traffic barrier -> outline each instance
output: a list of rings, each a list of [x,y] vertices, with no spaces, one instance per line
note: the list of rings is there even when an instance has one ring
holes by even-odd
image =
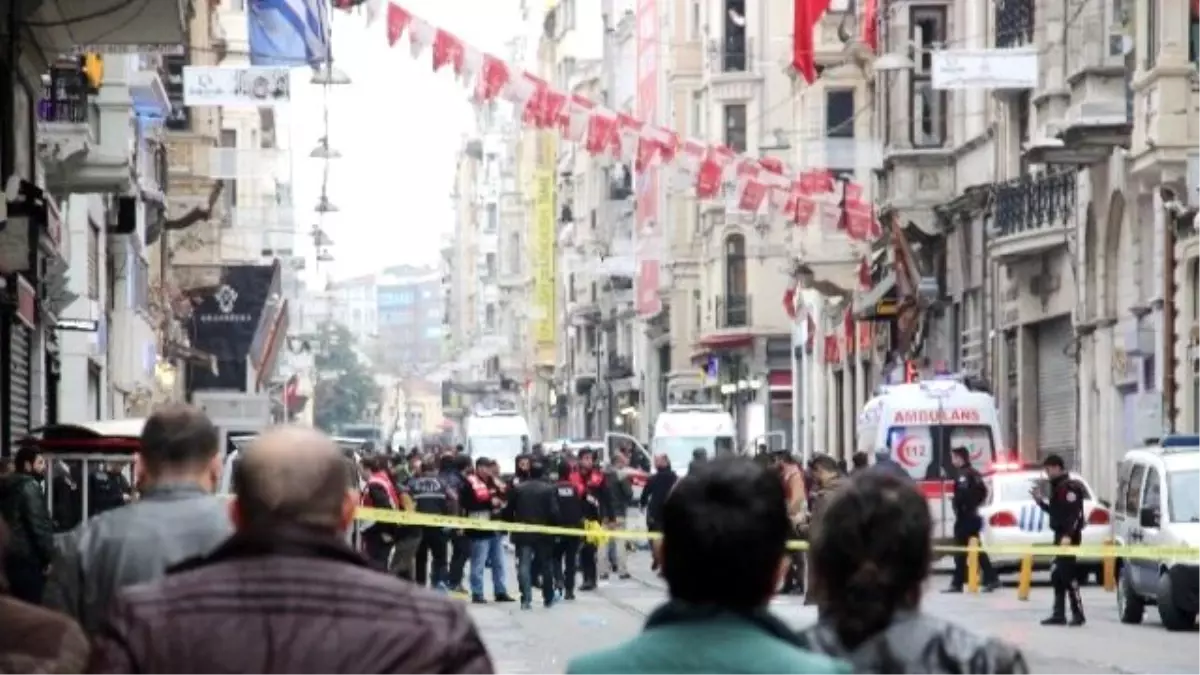
[[[1107,556],[1103,559],[1102,566],[1102,584],[1105,591],[1112,592],[1116,591],[1116,556]],[[1114,540],[1106,540],[1106,544],[1115,545]]]
[[[966,581],[967,591],[971,593],[978,593],[980,589],[979,550],[979,539],[976,537],[970,537],[968,544],[968,551],[966,556],[967,570],[967,577]]]
[[[589,538],[594,541],[606,541],[610,539],[640,541],[659,538],[661,534],[642,530],[608,530],[597,524],[580,528],[536,525],[495,520],[481,520],[462,517],[422,514],[414,512],[360,507],[355,515],[361,520],[409,526],[425,526],[459,530],[484,530],[508,533],[528,533]],[[1191,547],[1135,546],[1119,546],[1109,543],[1097,546],[1025,545],[976,545],[976,554],[985,553],[993,555],[1028,556],[1032,565],[1032,556],[1070,555],[1098,559],[1114,558],[1154,560],[1176,558],[1200,558],[1200,549]],[[933,546],[937,553],[971,553],[971,546]],[[808,550],[808,542],[793,540],[787,543],[790,550]]]
[[[1027,601],[1030,595],[1032,587],[1033,563],[1033,555],[1031,553],[1022,556],[1019,571],[1017,590],[1018,600]]]

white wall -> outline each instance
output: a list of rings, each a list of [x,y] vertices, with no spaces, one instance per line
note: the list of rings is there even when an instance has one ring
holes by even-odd
[[[108,371],[107,328],[103,327],[96,333],[59,331],[61,379],[58,395],[59,419],[64,422],[96,420],[95,393],[89,392],[88,381],[89,363],[99,368],[101,385],[99,390],[101,417],[109,412]],[[88,299],[88,222],[90,209],[94,218],[103,218],[103,198],[99,195],[80,195],[70,195],[64,210],[69,270],[67,288],[79,297],[64,309],[61,319],[105,321],[103,309],[107,298],[107,287],[104,262],[107,254],[107,236],[98,237],[99,287],[99,299]]]

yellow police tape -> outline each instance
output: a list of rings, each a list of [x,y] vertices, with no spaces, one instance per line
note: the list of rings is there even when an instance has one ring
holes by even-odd
[[[413,512],[359,507],[357,517],[362,520],[412,526],[424,526],[456,529],[582,537],[590,544],[602,545],[610,539],[643,541],[660,537],[659,533],[637,530],[617,530],[605,529],[596,521],[587,521],[584,528],[548,526],[460,517],[423,514]],[[1118,557],[1128,559],[1142,559],[1153,560],[1179,558],[1200,559],[1200,549],[1192,547],[1125,546],[989,545],[979,547],[978,551],[992,555],[1019,556],[1029,555],[1042,556],[1070,555],[1091,558]],[[937,553],[960,553],[969,550],[966,546],[939,546],[933,548]],[[808,542],[793,540],[787,544],[790,550],[808,550]]]

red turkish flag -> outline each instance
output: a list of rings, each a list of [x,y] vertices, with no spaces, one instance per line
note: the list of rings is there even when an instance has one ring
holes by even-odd
[[[394,46],[411,23],[413,17],[408,11],[394,3],[389,3],[386,16],[387,34],[388,42],[389,46]]]
[[[476,84],[476,100],[480,103],[489,102],[496,98],[509,82],[511,77],[509,69],[505,62],[485,53],[481,72]]]
[[[792,66],[809,85],[816,80],[815,47],[813,39],[813,32],[822,15],[829,9],[830,0],[794,0],[793,47]]]
[[[432,50],[433,71],[437,72],[447,64],[453,65],[456,72],[461,71],[463,66],[464,50],[462,42],[454,35],[442,29],[438,29],[435,35]]]
[[[585,142],[585,148],[591,155],[599,155],[608,153],[615,147],[619,147],[619,140],[617,136],[617,118],[608,111],[592,111],[589,116]]]
[[[879,0],[865,0],[861,21],[860,32],[864,44],[874,53],[878,53],[878,10]]]

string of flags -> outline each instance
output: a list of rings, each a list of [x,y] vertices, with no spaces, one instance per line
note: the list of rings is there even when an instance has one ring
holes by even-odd
[[[433,72],[449,70],[471,91],[471,100],[478,106],[497,100],[508,100],[521,112],[521,121],[528,127],[560,133],[564,141],[575,143],[592,155],[631,165],[639,173],[655,168],[665,171],[674,190],[692,191],[698,200],[730,199],[739,211],[768,215],[801,227],[809,225],[819,213],[822,226],[842,232],[853,241],[871,241],[882,234],[871,203],[864,199],[863,185],[851,180],[843,180],[827,169],[796,170],[777,158],[753,157],[737,153],[727,146],[686,137],[674,131],[606,107],[580,95],[563,92],[545,80],[511,65],[500,58],[479,50],[447,30],[435,26],[396,3],[366,2],[368,25],[383,21],[389,46],[401,45],[405,37],[414,60],[428,54]]]
[[[525,127],[557,133],[591,155],[631,165],[635,172],[663,171],[672,190],[688,192],[701,200],[723,200],[743,212],[763,215],[783,224],[806,227],[815,221],[824,229],[841,232],[852,241],[870,242],[883,236],[873,205],[865,198],[863,186],[824,168],[795,168],[779,159],[741,154],[725,145],[687,137],[675,131],[611,109],[585,97],[562,91],[547,81],[479,49],[394,2],[379,0],[333,0],[334,7],[348,11],[365,5],[367,26],[382,23],[389,47],[407,45],[414,60],[428,56],[433,73],[449,70],[470,92],[471,101],[479,107],[501,99],[513,103]],[[797,317],[799,302],[795,277],[782,301],[792,319],[813,322],[811,317]],[[861,261],[858,274],[861,288],[870,289],[870,266],[865,259]],[[853,325],[847,308],[846,325]]]

